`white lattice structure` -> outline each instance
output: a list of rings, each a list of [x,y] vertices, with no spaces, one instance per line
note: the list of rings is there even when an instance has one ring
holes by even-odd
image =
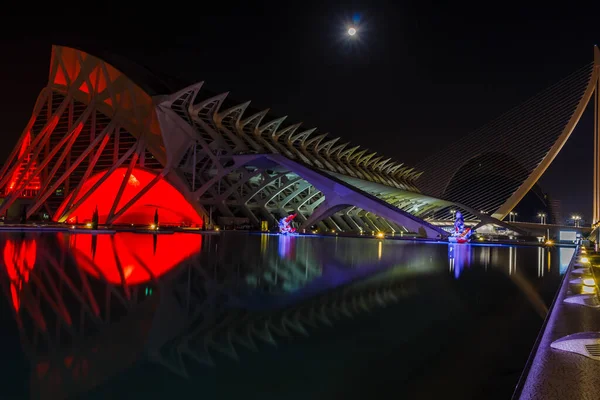
[[[462,209],[468,219],[494,221],[471,209],[419,193],[414,182],[422,173],[391,159],[312,129],[303,129],[300,123],[284,124],[286,117],[271,118],[268,110],[252,111],[249,103],[231,104],[227,94],[207,94],[200,82],[169,94],[172,89],[152,77],[148,71],[118,59],[112,65],[101,59],[72,48],[53,46],[49,85],[42,90],[29,123],[0,173],[0,187],[6,199],[0,206],[0,215],[23,196],[32,200],[26,216],[31,217],[42,211],[58,222],[80,222],[90,217],[94,206],[99,208],[100,224],[148,223],[155,210],[160,210],[162,220],[176,224],[199,225],[222,218],[243,219],[257,229],[265,219],[272,228],[280,217],[296,212],[302,229],[317,226],[323,231],[411,232],[426,237],[446,236],[445,231],[425,221],[435,213],[450,213],[450,209]]]
[[[566,143],[590,102],[594,102],[595,123],[594,128],[594,149],[588,154],[594,158],[593,223],[597,223],[600,215],[600,127],[598,121],[599,109],[598,94],[600,90],[600,51],[594,46],[594,60],[573,73],[473,132],[452,143],[442,151],[420,162],[417,166],[425,172],[418,185],[421,190],[429,195],[468,205],[474,209],[481,210],[499,219],[507,218],[528,193],[537,191],[536,184]],[[446,213],[436,215],[436,218],[449,218]],[[577,174],[575,166],[572,173]]]

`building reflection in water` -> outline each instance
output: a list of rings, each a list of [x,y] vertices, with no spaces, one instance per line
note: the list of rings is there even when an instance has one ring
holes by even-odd
[[[575,248],[564,247],[560,247],[559,250],[559,267],[560,275],[564,275],[567,269],[574,254],[575,250]]]
[[[538,247],[537,256],[538,262],[537,269],[537,273],[538,277],[543,277],[545,272],[546,254],[547,250],[542,247]]]
[[[404,282],[407,274],[423,274],[432,270],[431,257],[420,252],[405,252],[406,244],[359,239],[344,240],[270,235],[235,237],[190,234],[154,235],[127,233],[104,235],[49,233],[32,235],[0,235],[6,274],[0,274],[0,283],[15,312],[24,348],[32,363],[31,398],[67,398],[86,392],[128,367],[142,356],[183,376],[189,376],[182,357],[204,365],[213,365],[218,354],[237,358],[236,347],[256,349],[259,342],[274,344],[276,338],[307,334],[307,328],[330,325],[337,319],[351,317],[397,301],[409,293]],[[405,272],[356,286],[349,284],[370,275],[402,264]],[[252,288],[259,288],[270,297],[259,296]]]
[[[518,247],[512,246],[475,246],[464,244],[448,244],[448,260],[449,270],[457,279],[461,276],[462,272],[472,264],[473,260],[473,253],[477,251],[476,259],[478,265],[486,270],[491,266],[502,266],[502,268],[508,267],[508,274],[512,275],[517,272],[518,259],[517,261]],[[545,273],[551,269],[551,251],[549,248],[537,247],[537,277],[544,277]],[[567,267],[573,254],[573,248],[561,248],[557,250],[559,251],[561,274],[563,274]]]
[[[184,234],[161,235],[121,233],[115,235],[47,234],[41,235],[0,235],[7,274],[0,274],[0,282],[7,297],[12,302],[24,345],[33,365],[31,379],[32,398],[62,398],[84,393],[125,369],[142,357],[185,377],[190,377],[189,364],[213,365],[223,357],[237,359],[239,348],[257,350],[261,344],[275,344],[277,339],[309,334],[310,330],[383,307],[417,293],[417,277],[429,278],[446,258],[444,246],[387,240],[239,234],[208,235]],[[456,278],[476,260],[485,267],[498,249],[455,244],[448,247],[449,263]],[[474,250],[481,251],[478,257],[471,256]]]
[[[23,237],[18,240],[8,239],[5,244],[3,252],[3,259],[10,282],[10,290],[12,302],[15,309],[19,311],[20,305],[20,295],[24,284],[28,283],[31,269],[33,269],[36,259],[37,252],[35,240],[27,240]]]
[[[296,237],[291,236],[287,235],[278,235],[279,247],[279,255],[283,258],[287,259],[291,259],[295,256],[294,252],[294,248],[295,242]]]
[[[451,272],[454,272],[454,276],[457,280],[464,269],[469,267],[471,263],[471,254],[472,250],[470,244],[454,244],[452,243],[448,245],[448,249],[449,267]]]
[[[509,253],[508,257],[509,257],[508,269],[509,275],[511,275],[516,272],[517,262],[517,247],[513,246],[509,246]]]
[[[5,274],[0,274],[0,284],[4,293],[11,300],[21,335],[21,342],[32,363],[31,380],[31,397],[52,399],[68,397],[77,393],[82,393],[130,365],[140,357],[151,334],[152,322],[161,296],[152,296],[153,292],[149,287],[159,287],[159,278],[189,256],[200,251],[202,239],[201,235],[143,235],[129,234],[107,235],[71,235],[63,233],[45,234],[0,234]]]
[[[121,233],[117,235],[69,235],[68,248],[74,256],[78,265],[95,278],[101,277],[109,282],[114,284],[133,285],[144,283],[161,276],[183,260],[201,250],[202,235],[177,235],[169,234],[153,235],[130,233]],[[160,239],[160,248],[157,244]]]
[[[487,271],[490,262],[491,254],[491,248],[487,246],[480,248],[480,258],[479,263],[484,266],[485,270]]]

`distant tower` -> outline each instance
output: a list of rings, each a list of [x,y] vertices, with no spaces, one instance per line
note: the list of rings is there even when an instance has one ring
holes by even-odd
[[[552,223],[555,224],[564,224],[564,218],[563,220],[561,201],[556,199],[552,199],[547,202],[549,203],[548,204],[550,209],[550,213],[552,218]]]

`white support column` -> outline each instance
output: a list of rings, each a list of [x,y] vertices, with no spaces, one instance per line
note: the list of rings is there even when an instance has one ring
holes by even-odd
[[[600,97],[599,99],[600,83],[599,77],[600,71],[600,56],[598,53],[598,48],[595,46],[594,55],[595,64],[594,67],[595,82],[594,99],[594,138],[593,161],[594,165],[593,184],[593,211],[592,224],[595,224],[600,218],[600,120]]]

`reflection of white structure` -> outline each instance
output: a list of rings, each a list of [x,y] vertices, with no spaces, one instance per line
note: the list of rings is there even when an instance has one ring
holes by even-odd
[[[538,247],[538,266],[537,264],[538,277],[543,277],[545,272],[546,258],[547,257],[546,252],[549,253],[549,249],[546,250],[542,247]]]
[[[264,246],[262,262],[253,269],[246,277],[246,281],[250,287],[263,288],[267,291],[272,292],[278,291],[291,292],[296,290],[318,277],[322,274],[321,261],[312,257],[312,254],[307,247],[309,245],[304,238],[284,235],[278,236],[274,236],[267,234],[261,234],[261,246]],[[268,247],[269,239],[277,242],[278,252],[267,251]]]
[[[517,247],[511,246],[509,248],[509,266],[508,271],[509,269],[509,275],[511,275],[516,272],[517,260]]]
[[[256,235],[256,240],[223,240],[224,235],[197,235],[193,234],[151,235],[128,234],[148,242],[141,253],[117,246],[106,247],[101,244],[120,242],[118,238],[108,235],[70,235],[60,233],[12,238],[0,242],[3,266],[0,270],[0,285],[7,301],[13,306],[24,349],[31,363],[32,398],[48,399],[69,398],[88,391],[132,365],[137,360],[144,357],[182,376],[187,376],[190,363],[212,365],[223,357],[236,359],[240,349],[259,350],[261,345],[274,344],[281,338],[307,335],[313,330],[395,302],[408,295],[412,287],[405,277],[427,273],[432,267],[428,256],[416,260],[416,268],[403,267],[355,284],[348,283],[398,264],[404,257],[397,241],[386,244],[397,249],[386,256],[384,241],[346,238],[339,251],[328,258],[316,256],[330,250],[336,238],[327,238],[318,251],[315,246],[289,243],[279,248],[281,236],[261,235],[274,241],[271,248]],[[306,286],[297,290],[298,298],[291,298],[290,303],[277,303],[281,293],[270,297],[269,307],[264,307],[264,293],[251,293],[256,302],[253,308],[246,303],[248,290],[246,282],[248,276],[257,276],[274,278],[266,285]],[[164,253],[174,253],[173,241],[178,241],[183,248],[185,240],[201,241],[202,251],[196,246],[168,270],[161,269]],[[307,242],[309,237],[287,237],[290,241]],[[325,274],[316,259],[328,261]],[[116,257],[108,264],[103,264],[108,253]],[[356,256],[350,255],[349,247],[357,250]],[[99,236],[103,236],[103,241],[93,241]],[[134,272],[130,263],[136,263]]]
[[[575,248],[565,247],[559,247],[559,258],[560,262],[559,267],[560,275],[562,275],[566,272],[575,252]]]
[[[280,340],[288,340],[294,337],[308,336],[310,332],[323,327],[332,326],[336,321],[351,318],[394,303],[411,294],[410,286],[404,280],[405,276],[392,276],[382,279],[377,279],[356,285],[350,285],[328,292],[279,310],[251,311],[205,307],[203,311],[189,315],[188,324],[194,329],[188,329],[165,343],[157,352],[153,353],[151,359],[181,376],[188,377],[189,362],[212,366],[220,359],[239,360],[239,350],[258,351],[262,345],[275,345]],[[222,322],[215,325],[217,319]]]

